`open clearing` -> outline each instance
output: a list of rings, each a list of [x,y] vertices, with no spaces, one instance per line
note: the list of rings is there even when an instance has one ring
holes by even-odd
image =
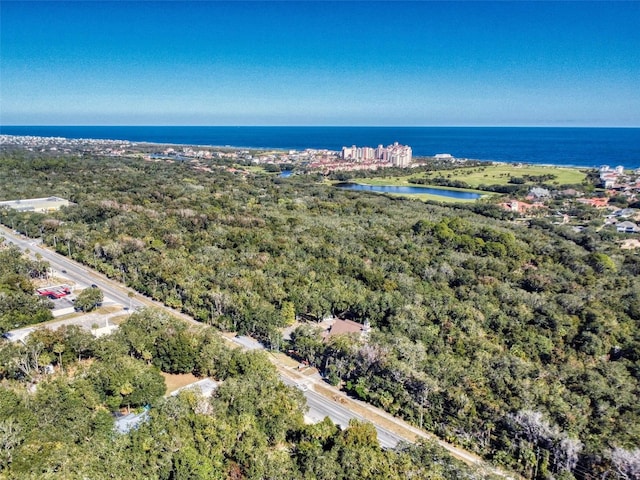
[[[160,374],[164,377],[166,386],[166,393],[167,395],[171,393],[180,388],[200,380],[201,379],[190,373],[186,374],[170,374],[162,372]]]
[[[443,176],[448,179],[463,181],[473,187],[477,187],[482,184],[488,185],[495,184],[506,185],[511,177],[554,175],[554,179],[544,182],[555,185],[579,184],[586,178],[586,174],[579,169],[575,168],[532,165],[505,164],[492,165],[445,170],[427,173],[425,178],[431,178]]]
[[[557,185],[564,185],[579,184],[586,178],[586,174],[577,168],[533,165],[499,164],[478,166],[434,171],[425,173],[419,172],[404,176],[365,178],[353,179],[358,183],[372,185],[421,186],[409,183],[410,178],[429,178],[444,177],[450,180],[457,180],[465,182],[474,189],[480,185],[506,185],[511,177],[554,175],[554,179],[543,183]],[[484,193],[477,190],[450,188],[454,190],[479,193]],[[429,195],[431,200],[443,200],[443,198]],[[433,185],[423,185],[432,188],[439,188]],[[421,197],[413,195],[412,198]],[[533,185],[534,183],[526,182]]]

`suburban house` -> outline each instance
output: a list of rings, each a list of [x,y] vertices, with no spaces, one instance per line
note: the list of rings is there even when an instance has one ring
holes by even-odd
[[[561,190],[559,193],[560,195],[568,197],[577,197],[582,196],[582,192],[577,191],[576,189],[568,188],[569,189]]]
[[[616,227],[618,233],[640,233],[640,227],[636,224],[632,222],[628,221],[624,221],[617,224]]]
[[[530,203],[514,200],[510,200],[510,201],[498,204],[503,208],[508,211],[523,214],[533,209],[546,208],[543,204],[538,202],[534,203]]]
[[[526,198],[529,200],[536,200],[548,198],[550,197],[550,191],[547,189],[540,187],[535,187],[530,190],[530,191]]]
[[[613,215],[619,217],[630,217],[636,214],[637,210],[633,208],[623,208],[625,209],[621,209],[614,212]]]
[[[596,197],[592,198],[584,198],[578,199],[578,202],[585,204],[590,205],[597,208],[602,208],[608,206],[609,200],[609,198],[605,197]]]
[[[338,335],[349,334],[358,334],[360,339],[366,339],[371,330],[369,322],[365,320],[364,324],[349,320],[337,319],[337,317],[329,328],[323,332],[324,342],[328,341],[329,339]]]

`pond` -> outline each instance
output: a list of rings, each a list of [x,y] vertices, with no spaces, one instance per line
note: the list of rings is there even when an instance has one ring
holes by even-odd
[[[481,194],[470,192],[466,192],[443,188],[437,188],[406,186],[368,185],[352,183],[338,183],[336,187],[350,190],[361,191],[368,191],[382,193],[407,194],[428,194],[457,199],[474,200],[481,198]]]

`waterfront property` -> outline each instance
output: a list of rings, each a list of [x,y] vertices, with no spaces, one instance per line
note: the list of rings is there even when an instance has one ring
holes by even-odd
[[[412,159],[412,151],[411,147],[395,143],[384,148],[381,144],[375,149],[368,147],[358,147],[354,145],[351,147],[343,147],[341,157],[344,160],[367,163],[382,163],[397,167],[407,167],[411,165]]]

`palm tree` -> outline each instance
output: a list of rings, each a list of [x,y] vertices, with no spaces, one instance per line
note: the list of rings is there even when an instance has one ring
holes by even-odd
[[[59,363],[61,371],[63,372],[62,355],[62,354],[65,350],[65,345],[62,343],[56,343],[53,347],[53,351],[58,354],[59,358]]]

